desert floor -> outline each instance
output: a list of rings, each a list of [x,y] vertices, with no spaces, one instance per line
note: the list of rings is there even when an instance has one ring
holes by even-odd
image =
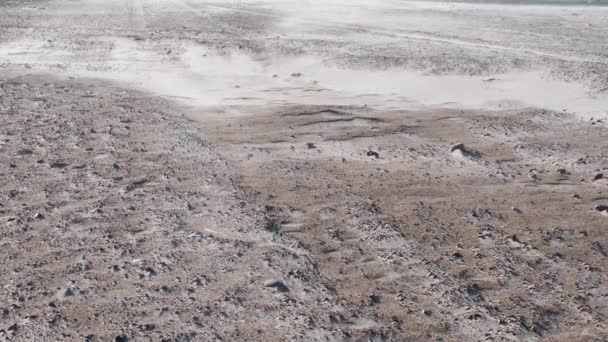
[[[608,341],[608,38],[608,7],[474,4],[393,0],[353,1],[53,0],[0,1],[0,341]]]

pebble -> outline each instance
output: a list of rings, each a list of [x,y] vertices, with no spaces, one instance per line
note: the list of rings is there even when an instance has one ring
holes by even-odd
[[[593,181],[597,181],[598,180],[603,179],[604,175],[601,173],[597,174],[596,174],[593,179]]]
[[[453,260],[461,261],[465,258],[464,257],[460,252],[456,252],[452,254],[452,257],[455,259]]]
[[[462,143],[458,143],[453,145],[450,147],[450,153],[452,153],[456,151],[460,151],[463,153],[467,152],[466,151],[465,145]]]
[[[58,291],[56,297],[60,300],[64,300],[75,295],[73,291],[69,288],[65,288],[67,289],[62,289]]]
[[[282,280],[276,279],[271,279],[264,282],[264,287],[266,287],[275,288],[277,291],[282,292],[288,292],[289,290]]]
[[[50,164],[50,168],[65,168],[68,164],[62,161],[55,161],[51,163]]]
[[[367,152],[367,156],[371,156],[370,157],[372,156],[376,158],[380,158],[379,155],[379,153],[374,151],[371,151],[371,150]]]
[[[17,151],[17,154],[20,155],[29,155],[33,154],[33,151],[30,149],[21,149]]]

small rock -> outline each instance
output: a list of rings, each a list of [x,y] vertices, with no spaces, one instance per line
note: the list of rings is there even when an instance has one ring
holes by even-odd
[[[540,180],[540,177],[538,175],[538,171],[535,169],[530,169],[528,173],[528,178],[532,180],[536,181]]]
[[[16,153],[19,155],[29,155],[33,154],[33,151],[30,149],[21,149]]]
[[[154,324],[145,324],[140,326],[140,328],[144,331],[152,331],[156,329],[156,325]]]
[[[465,145],[462,143],[458,143],[453,145],[450,147],[450,153],[452,153],[456,151],[460,151],[463,153],[467,152],[466,151]]]
[[[522,214],[523,214],[523,210],[519,209],[521,208],[513,207],[512,210],[517,213]]]
[[[52,162],[50,165],[51,168],[65,168],[68,164],[62,161],[54,161],[56,162]]]
[[[569,173],[566,169],[562,168],[558,169],[557,168],[557,173],[559,173],[561,175],[569,175]]]
[[[67,288],[58,291],[56,297],[60,300],[64,300],[75,295],[73,291],[69,288]]]
[[[380,296],[373,294],[368,297],[368,304],[369,306],[373,306],[378,304],[382,301],[381,300]]]
[[[604,175],[601,173],[597,174],[596,174],[593,179],[593,181],[596,181],[604,178]]]
[[[576,199],[581,199],[581,196],[578,194],[573,194],[573,196],[572,197]]]
[[[275,288],[277,291],[282,292],[287,292],[289,291],[288,287],[284,284],[284,282],[278,279],[271,279],[264,282],[264,287],[266,287]]]
[[[301,77],[302,75],[302,74],[298,72],[299,73],[292,73],[291,76],[294,77]]]
[[[46,217],[41,213],[36,213],[34,216],[34,218],[39,219],[43,219]]]
[[[316,145],[313,143],[306,143],[306,144],[308,148],[308,149],[312,149],[316,148]]]
[[[123,335],[119,335],[115,337],[114,341],[117,342],[128,342],[129,340],[127,336]]]
[[[455,260],[461,261],[465,258],[464,257],[460,252],[456,252],[452,254],[452,256],[454,259]]]
[[[595,205],[595,210],[599,211],[602,215],[608,216],[608,205],[597,205],[596,207]]]
[[[553,255],[551,259],[555,262],[558,262],[563,259],[563,257],[560,253],[556,253],[554,254]]]
[[[379,154],[380,153],[373,151],[371,151],[371,150],[367,152],[367,156],[371,156],[370,157],[372,156],[378,159],[379,157],[380,159]]]

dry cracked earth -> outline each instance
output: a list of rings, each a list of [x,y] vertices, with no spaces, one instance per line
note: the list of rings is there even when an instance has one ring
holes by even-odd
[[[428,108],[390,110],[351,104],[290,104],[202,107],[105,78],[68,76],[60,71],[123,67],[86,53],[86,46],[100,35],[115,35],[151,46],[161,32],[172,39],[155,46],[165,54],[174,47],[176,27],[198,44],[226,50],[243,48],[294,53],[308,45],[339,60],[330,41],[296,40],[276,44],[254,36],[273,31],[273,22],[258,19],[281,14],[264,8],[211,4],[222,8],[196,15],[189,10],[179,25],[158,15],[141,20],[152,6],[195,8],[198,2],[126,1],[128,9],[122,17],[118,1],[75,1],[101,11],[109,22],[86,22],[90,17],[65,11],[75,5],[65,1],[6,1],[1,3],[0,41],[10,43],[21,37],[44,40],[57,35],[61,15],[79,17],[81,32],[65,33],[70,39],[57,40],[75,54],[64,66],[27,53],[0,56],[0,146],[0,341],[597,341],[608,341],[608,120],[601,118],[582,118],[574,113],[527,107],[496,109]],[[593,61],[554,60],[547,69],[568,79],[581,78],[593,89],[601,88],[605,62],[598,53]],[[476,58],[461,52],[463,62],[419,56],[402,63],[409,67],[425,59],[443,68],[475,70],[485,75],[486,55]],[[368,66],[385,59],[351,55],[354,62],[365,59]],[[594,42],[602,28],[591,26],[588,42]],[[537,54],[521,62],[525,65],[539,63]],[[432,44],[421,53],[437,57]],[[574,64],[575,76],[559,63]],[[500,56],[517,64],[517,58],[505,53]],[[344,42],[343,52],[356,47]]]

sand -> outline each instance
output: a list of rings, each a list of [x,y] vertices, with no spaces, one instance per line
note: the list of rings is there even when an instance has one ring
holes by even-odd
[[[67,0],[0,3],[0,234],[0,341],[538,341],[597,341],[608,339],[606,207],[608,203],[607,113],[606,8],[590,6],[522,6],[403,1],[210,2],[189,0]]]

